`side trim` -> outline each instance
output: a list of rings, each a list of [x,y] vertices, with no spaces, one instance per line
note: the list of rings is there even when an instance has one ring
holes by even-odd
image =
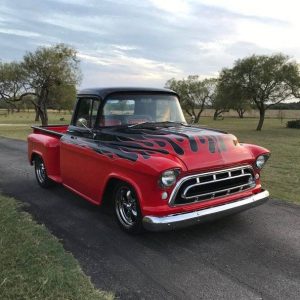
[[[232,202],[218,206],[192,212],[163,216],[164,217],[148,216],[143,217],[143,224],[145,228],[150,231],[163,231],[175,229],[182,228],[206,221],[213,220],[221,217],[239,212],[259,205],[265,203],[269,198],[269,192],[265,190],[261,192],[234,202]]]
[[[73,188],[63,183],[62,184],[62,185],[76,194],[88,201],[94,204],[99,206],[99,203],[95,201],[89,197],[85,195]]]

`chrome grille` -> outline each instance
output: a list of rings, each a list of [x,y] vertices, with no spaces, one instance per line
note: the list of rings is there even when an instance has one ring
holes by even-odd
[[[254,187],[255,183],[253,170],[251,166],[242,166],[240,167],[205,173],[184,177],[178,182],[170,198],[170,205],[181,205],[213,199],[237,193]]]

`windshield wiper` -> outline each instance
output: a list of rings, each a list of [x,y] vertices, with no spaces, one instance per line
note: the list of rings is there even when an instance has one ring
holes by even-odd
[[[143,122],[127,126],[130,128],[137,127],[144,127],[146,124],[146,126],[155,127],[170,127],[165,125],[176,125],[187,126],[191,126],[183,122],[166,121],[160,122],[152,122],[146,121],[148,122]]]
[[[185,126],[189,126],[187,123],[183,122],[169,121],[164,121],[162,122],[157,122],[160,124],[172,124]]]

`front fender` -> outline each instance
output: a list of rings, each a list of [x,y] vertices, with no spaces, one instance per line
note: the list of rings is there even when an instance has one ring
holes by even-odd
[[[110,181],[114,179],[126,182],[134,188],[137,194],[143,215],[144,207],[155,205],[159,206],[163,203],[160,195],[165,191],[159,187],[159,179],[162,172],[169,169],[178,168],[184,172],[186,169],[185,165],[176,157],[171,155],[168,157],[153,156],[147,160],[140,159],[133,164],[132,162],[119,161],[118,168],[111,168],[111,171],[107,177],[104,184],[105,188],[103,189],[100,202],[102,201]]]

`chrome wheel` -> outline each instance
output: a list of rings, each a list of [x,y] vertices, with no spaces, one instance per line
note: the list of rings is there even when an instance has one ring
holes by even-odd
[[[35,163],[36,173],[38,181],[42,184],[46,181],[47,176],[46,171],[44,164],[44,162],[40,160],[39,161]]]
[[[116,194],[115,205],[116,212],[118,219],[123,226],[127,228],[130,228],[134,226],[138,221],[138,206],[136,197],[134,194],[133,190],[128,186],[122,186],[117,190]]]
[[[36,178],[38,183],[41,187],[46,188],[50,187],[55,183],[48,177],[46,167],[43,160],[40,156],[36,156],[34,160],[35,172]]]

